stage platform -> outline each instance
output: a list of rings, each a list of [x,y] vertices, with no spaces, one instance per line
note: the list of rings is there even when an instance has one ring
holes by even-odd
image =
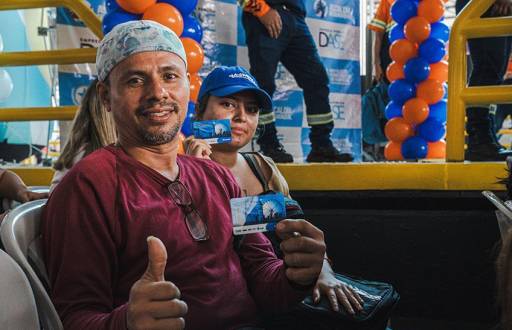
[[[477,190],[503,190],[503,186],[496,183],[499,179],[507,176],[505,162],[431,162],[427,163],[405,162],[377,162],[375,163],[342,163],[320,164],[280,164],[279,168],[287,180],[291,190],[326,191],[381,190],[443,190],[454,191]],[[17,167],[11,169],[21,176],[28,185],[38,186],[50,184],[54,171],[50,168],[32,167]]]

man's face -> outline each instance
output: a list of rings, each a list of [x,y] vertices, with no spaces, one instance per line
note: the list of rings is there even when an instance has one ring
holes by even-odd
[[[253,92],[246,91],[223,97],[210,96],[204,113],[201,119],[205,120],[224,119],[230,119],[232,134],[232,142],[228,145],[216,145],[217,148],[230,146],[238,150],[250,142],[255,133],[258,123],[259,105]]]
[[[169,143],[175,139],[186,114],[189,97],[189,82],[184,62],[177,55],[167,52],[143,52],[132,55],[117,65],[109,74],[107,82],[100,85],[99,89],[102,100],[108,109],[112,111],[119,135],[120,142],[140,146],[155,146]]]

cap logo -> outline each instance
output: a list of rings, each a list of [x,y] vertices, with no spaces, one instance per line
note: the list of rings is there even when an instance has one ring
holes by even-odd
[[[253,84],[256,84],[255,80],[249,75],[244,73],[233,73],[229,75],[229,77],[234,79],[236,78],[240,78],[248,80]]]

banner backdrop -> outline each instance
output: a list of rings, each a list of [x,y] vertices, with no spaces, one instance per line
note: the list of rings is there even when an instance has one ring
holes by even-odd
[[[353,153],[356,161],[361,161],[362,146],[360,88],[359,37],[359,0],[305,0],[308,15],[306,20],[316,43],[330,79],[330,101],[335,121],[335,128],[332,135],[333,142],[341,151]],[[205,63],[200,73],[203,78],[217,65],[239,65],[249,68],[248,54],[241,18],[242,12],[236,0],[200,0],[195,13],[204,28],[203,46],[205,51]],[[309,130],[306,120],[303,96],[293,77],[281,64],[276,75],[277,90],[274,96],[274,106],[279,138],[285,146],[286,150],[294,155],[295,161],[302,162],[310,151]],[[71,105],[79,103],[88,85],[95,75],[94,65],[83,64],[81,65],[64,65],[59,67],[60,105]],[[57,18],[57,36],[59,49],[97,46],[98,40],[79,20],[66,9],[59,8]],[[92,9],[102,18],[106,11],[104,0],[89,0]]]
[[[78,105],[91,81],[95,79],[96,75],[96,69],[94,64],[79,64],[75,65],[59,65],[59,85],[60,105]],[[62,7],[57,7],[57,45],[58,49],[97,47],[99,42],[98,38],[80,21],[76,15],[67,9]],[[88,4],[98,16],[103,17],[106,12],[105,0],[89,0],[84,2]]]
[[[319,52],[330,78],[330,101],[335,121],[332,138],[336,146],[343,152],[353,152],[356,161],[361,161],[361,115],[359,45],[359,0],[305,0],[308,15],[306,20],[317,45]],[[249,64],[244,32],[241,20],[242,12],[236,0],[200,0],[196,12],[204,30],[203,45],[206,55],[206,62],[201,73],[203,77],[217,65],[239,65],[249,68]],[[292,153],[296,161],[302,162],[310,151],[309,130],[306,120],[303,96],[293,77],[281,64],[276,75],[277,90],[274,96],[274,107],[278,129],[278,136],[288,152]]]

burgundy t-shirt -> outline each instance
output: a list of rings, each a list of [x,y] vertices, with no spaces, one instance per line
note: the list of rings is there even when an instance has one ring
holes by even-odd
[[[238,254],[234,251],[229,199],[240,196],[240,190],[229,170],[211,161],[178,155],[179,180],[187,187],[200,214],[208,225],[210,240],[198,243],[192,239],[186,226],[184,213],[173,201],[167,189],[170,181],[155,171],[127,155],[122,149],[110,146],[93,153],[75,165],[51,195],[43,214],[42,231],[43,251],[52,289],[51,296],[66,329],[126,329],[126,306],[131,286],[141,277],[147,266],[147,236],[152,235],[161,239],[167,248],[168,260],[164,277],[179,288],[188,307],[186,318],[186,329],[230,329],[257,324],[261,310],[282,311],[303,298],[304,293],[293,289],[285,276],[283,262],[275,257],[270,242],[261,234],[247,235]]]

